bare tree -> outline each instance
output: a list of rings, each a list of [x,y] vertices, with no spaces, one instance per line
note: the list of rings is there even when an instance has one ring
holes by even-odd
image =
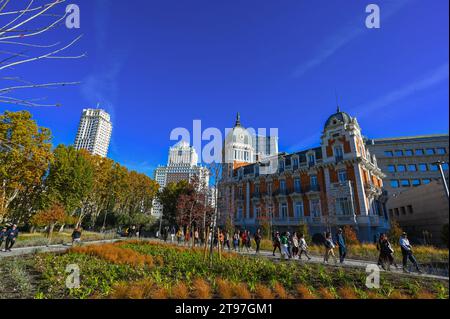
[[[30,107],[43,106],[60,106],[60,104],[50,103],[44,103],[45,97],[31,99],[20,97],[20,93],[25,90],[36,88],[45,89],[80,84],[75,81],[59,81],[39,83],[34,83],[23,78],[18,74],[17,67],[26,64],[53,59],[79,59],[85,57],[86,53],[75,55],[67,55],[63,54],[81,40],[82,34],[64,44],[60,42],[47,44],[40,39],[51,31],[65,24],[71,12],[62,6],[67,0],[25,0],[21,0],[24,5],[14,6],[11,0],[0,0],[0,103],[5,103]],[[13,75],[6,74],[12,70]]]

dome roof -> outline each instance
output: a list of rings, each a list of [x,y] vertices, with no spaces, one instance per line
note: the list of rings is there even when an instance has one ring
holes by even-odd
[[[325,124],[325,128],[326,128],[331,125],[342,124],[349,124],[352,120],[351,116],[346,113],[341,111],[339,107],[337,111],[337,112],[329,117]]]
[[[250,132],[241,125],[239,112],[238,113],[235,126],[228,134],[226,138],[226,142],[229,143],[237,143],[249,145],[252,145],[252,136]]]

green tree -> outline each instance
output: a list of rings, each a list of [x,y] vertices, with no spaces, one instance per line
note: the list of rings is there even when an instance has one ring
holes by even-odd
[[[54,151],[54,161],[50,167],[50,172],[46,182],[46,192],[45,197],[47,206],[56,203],[60,203],[69,214],[73,216],[78,213],[78,221],[77,226],[81,223],[86,214],[86,206],[89,196],[93,189],[94,170],[91,164],[80,151],[75,150],[72,146],[67,147],[63,145],[59,145]]]
[[[188,182],[183,180],[176,183],[169,183],[163,190],[158,193],[157,197],[159,201],[163,206],[163,222],[169,225],[175,225],[177,222],[177,217],[178,201],[181,195],[187,195],[192,194],[193,190],[191,186]]]
[[[10,213],[9,209],[14,200],[22,194],[32,192],[40,186],[43,178],[52,160],[51,143],[51,133],[47,128],[41,127],[33,120],[31,114],[25,111],[19,112],[11,112],[7,111],[0,115],[0,223],[6,218],[15,219],[15,216],[7,215]]]

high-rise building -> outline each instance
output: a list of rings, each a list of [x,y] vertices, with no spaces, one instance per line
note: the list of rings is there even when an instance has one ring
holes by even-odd
[[[81,118],[74,146],[77,150],[82,149],[88,150],[91,154],[106,157],[108,152],[112,131],[112,125],[110,116],[106,111],[99,109],[84,109]]]
[[[250,161],[254,147],[249,142],[249,133],[237,122],[234,129],[227,135],[223,153],[226,166],[219,186],[220,212],[221,219],[233,219],[235,226],[254,230],[268,222],[274,229],[295,231],[299,225],[306,224],[312,234],[321,234],[325,231],[346,225],[352,226],[358,233],[360,240],[372,241],[375,234],[385,231],[390,227],[382,189],[384,176],[377,164],[376,157],[372,155],[365,142],[359,125],[356,119],[339,109],[336,113],[331,115],[325,123],[319,147],[288,154],[284,153],[270,156],[264,160],[254,162]]]
[[[169,152],[167,166],[161,166],[156,169],[154,174],[156,182],[157,182],[162,190],[165,187],[170,183],[176,183],[184,180],[190,182],[195,175],[199,181],[199,186],[205,189],[209,187],[209,181],[210,175],[208,169],[198,165],[198,156],[194,148],[184,141],[181,141],[169,149]],[[155,200],[153,204],[152,214],[157,217],[161,215],[163,208],[160,203]]]

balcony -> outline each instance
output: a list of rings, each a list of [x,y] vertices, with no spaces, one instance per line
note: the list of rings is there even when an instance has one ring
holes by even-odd
[[[307,187],[306,192],[311,193],[320,192],[320,186],[318,185],[311,185]]]
[[[280,189],[276,191],[273,194],[273,196],[280,198],[283,198],[289,195],[289,193],[287,189]]]

